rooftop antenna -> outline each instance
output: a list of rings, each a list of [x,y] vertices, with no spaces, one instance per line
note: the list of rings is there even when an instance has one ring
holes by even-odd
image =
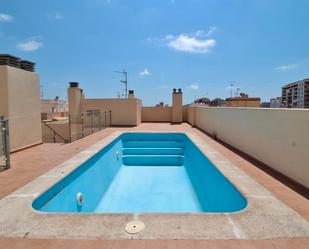
[[[237,88],[236,91],[236,97],[240,96],[239,95],[240,88]]]
[[[127,78],[128,72],[124,69],[121,71],[115,71],[115,73],[118,73],[123,75],[124,76],[124,80],[120,80],[121,83],[124,83],[125,87],[125,98],[129,97],[128,96],[127,87],[128,83]]]
[[[41,89],[39,90],[41,90],[40,94],[40,98],[43,99],[44,98],[43,93],[43,85],[41,83],[40,87]]]
[[[234,86],[232,82],[230,85],[230,96],[232,99],[233,95],[233,86]]]
[[[236,91],[235,86],[235,82],[230,82],[230,97],[233,98],[234,90],[235,89]],[[237,92],[236,93],[237,95]]]

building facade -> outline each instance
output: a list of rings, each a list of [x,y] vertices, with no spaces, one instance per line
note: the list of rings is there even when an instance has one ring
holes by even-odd
[[[11,152],[26,148],[41,143],[42,141],[41,117],[40,100],[40,83],[39,75],[34,72],[34,63],[26,61],[14,56],[8,55],[0,55],[0,116],[3,116],[9,120],[9,129],[10,133],[9,138],[10,150]]]
[[[309,108],[309,79],[305,79],[300,81],[299,81],[288,84],[282,87],[282,102],[281,106],[287,108]]]
[[[282,104],[281,97],[277,97],[275,98],[271,98],[270,101],[270,108],[280,108]]]
[[[57,98],[53,99],[41,99],[41,112],[44,113],[55,113],[64,112],[68,112],[68,102],[64,100],[61,100]]]
[[[240,95],[239,97],[235,97],[227,98],[225,102],[225,106],[228,107],[260,107],[261,103],[261,101],[260,97],[249,97],[248,94],[240,93]]]

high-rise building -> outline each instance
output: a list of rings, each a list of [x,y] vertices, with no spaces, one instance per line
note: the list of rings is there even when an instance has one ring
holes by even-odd
[[[282,87],[282,107],[289,108],[309,108],[309,79],[306,79],[299,81],[288,84]]]

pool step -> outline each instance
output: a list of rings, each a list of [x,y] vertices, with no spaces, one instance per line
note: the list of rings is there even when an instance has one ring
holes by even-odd
[[[184,153],[183,148],[123,148],[122,150],[122,154],[125,155],[183,155]]]
[[[183,148],[184,146],[184,142],[180,141],[172,140],[143,140],[135,141],[129,140],[131,141],[124,141],[123,143],[123,147],[126,148]]]
[[[123,155],[122,158],[123,164],[126,166],[182,166],[184,162],[184,156],[180,155]]]

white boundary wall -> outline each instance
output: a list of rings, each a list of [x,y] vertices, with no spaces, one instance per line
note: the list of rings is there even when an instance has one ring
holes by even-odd
[[[305,186],[309,188],[309,110],[303,109],[286,109],[252,108],[188,107],[188,121],[193,125],[215,136],[223,141],[269,166]]]

